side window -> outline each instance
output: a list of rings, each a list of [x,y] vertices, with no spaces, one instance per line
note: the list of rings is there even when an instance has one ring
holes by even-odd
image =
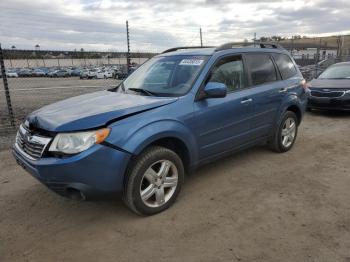
[[[247,54],[246,56],[246,60],[247,66],[250,70],[252,83],[254,85],[260,85],[266,83],[272,82],[277,80],[277,76],[275,67],[269,55],[267,54]]]
[[[297,73],[297,71],[290,57],[284,54],[273,54],[273,56],[278,67],[280,72],[283,79],[287,79],[292,77],[296,75]]]
[[[241,89],[245,87],[245,80],[243,64],[241,56],[236,56],[232,57],[229,57],[219,60],[212,70],[208,82],[217,82],[224,83],[227,87],[229,92]]]

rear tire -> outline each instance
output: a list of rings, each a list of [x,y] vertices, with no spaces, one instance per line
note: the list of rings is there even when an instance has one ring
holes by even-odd
[[[298,121],[297,117],[295,113],[291,111],[286,111],[283,116],[280,124],[278,128],[277,132],[275,132],[274,136],[270,142],[269,145],[272,150],[279,153],[283,153],[289,151],[293,146],[295,142],[297,136],[298,130]]]
[[[175,201],[181,189],[184,179],[184,168],[181,158],[174,152],[166,148],[158,146],[151,146],[133,160],[126,173],[126,180],[124,186],[124,202],[134,213],[141,215],[153,215],[163,211],[170,207]]]

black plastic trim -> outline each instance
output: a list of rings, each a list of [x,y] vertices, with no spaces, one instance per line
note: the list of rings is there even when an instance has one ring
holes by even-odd
[[[121,148],[106,141],[104,141],[101,143],[100,144],[111,148],[125,153],[133,155],[134,154],[130,152]]]

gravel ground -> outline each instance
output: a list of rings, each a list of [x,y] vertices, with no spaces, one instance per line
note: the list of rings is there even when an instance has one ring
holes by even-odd
[[[63,198],[51,192],[16,165],[9,151],[0,151],[0,261],[211,261],[322,261],[326,262],[341,261],[350,262],[350,139],[350,114],[332,114],[308,113],[300,128],[299,136],[292,151],[284,154],[277,154],[269,151],[264,147],[258,147],[226,158],[201,168],[189,176],[175,205],[163,213],[150,217],[138,217],[126,209],[120,201],[102,202],[77,202]]]

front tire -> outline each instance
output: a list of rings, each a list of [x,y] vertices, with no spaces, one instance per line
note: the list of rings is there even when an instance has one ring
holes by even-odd
[[[182,161],[176,153],[169,149],[158,146],[152,146],[147,149],[132,161],[131,165],[126,174],[126,180],[124,188],[124,202],[132,211],[140,215],[152,215],[163,211],[170,207],[175,201],[181,189],[184,179],[184,169]]]
[[[273,139],[270,143],[270,148],[274,151],[279,153],[283,153],[289,151],[293,146],[297,136],[298,130],[298,121],[297,117],[295,113],[291,111],[286,111],[283,116],[280,124],[277,131],[274,135]]]

